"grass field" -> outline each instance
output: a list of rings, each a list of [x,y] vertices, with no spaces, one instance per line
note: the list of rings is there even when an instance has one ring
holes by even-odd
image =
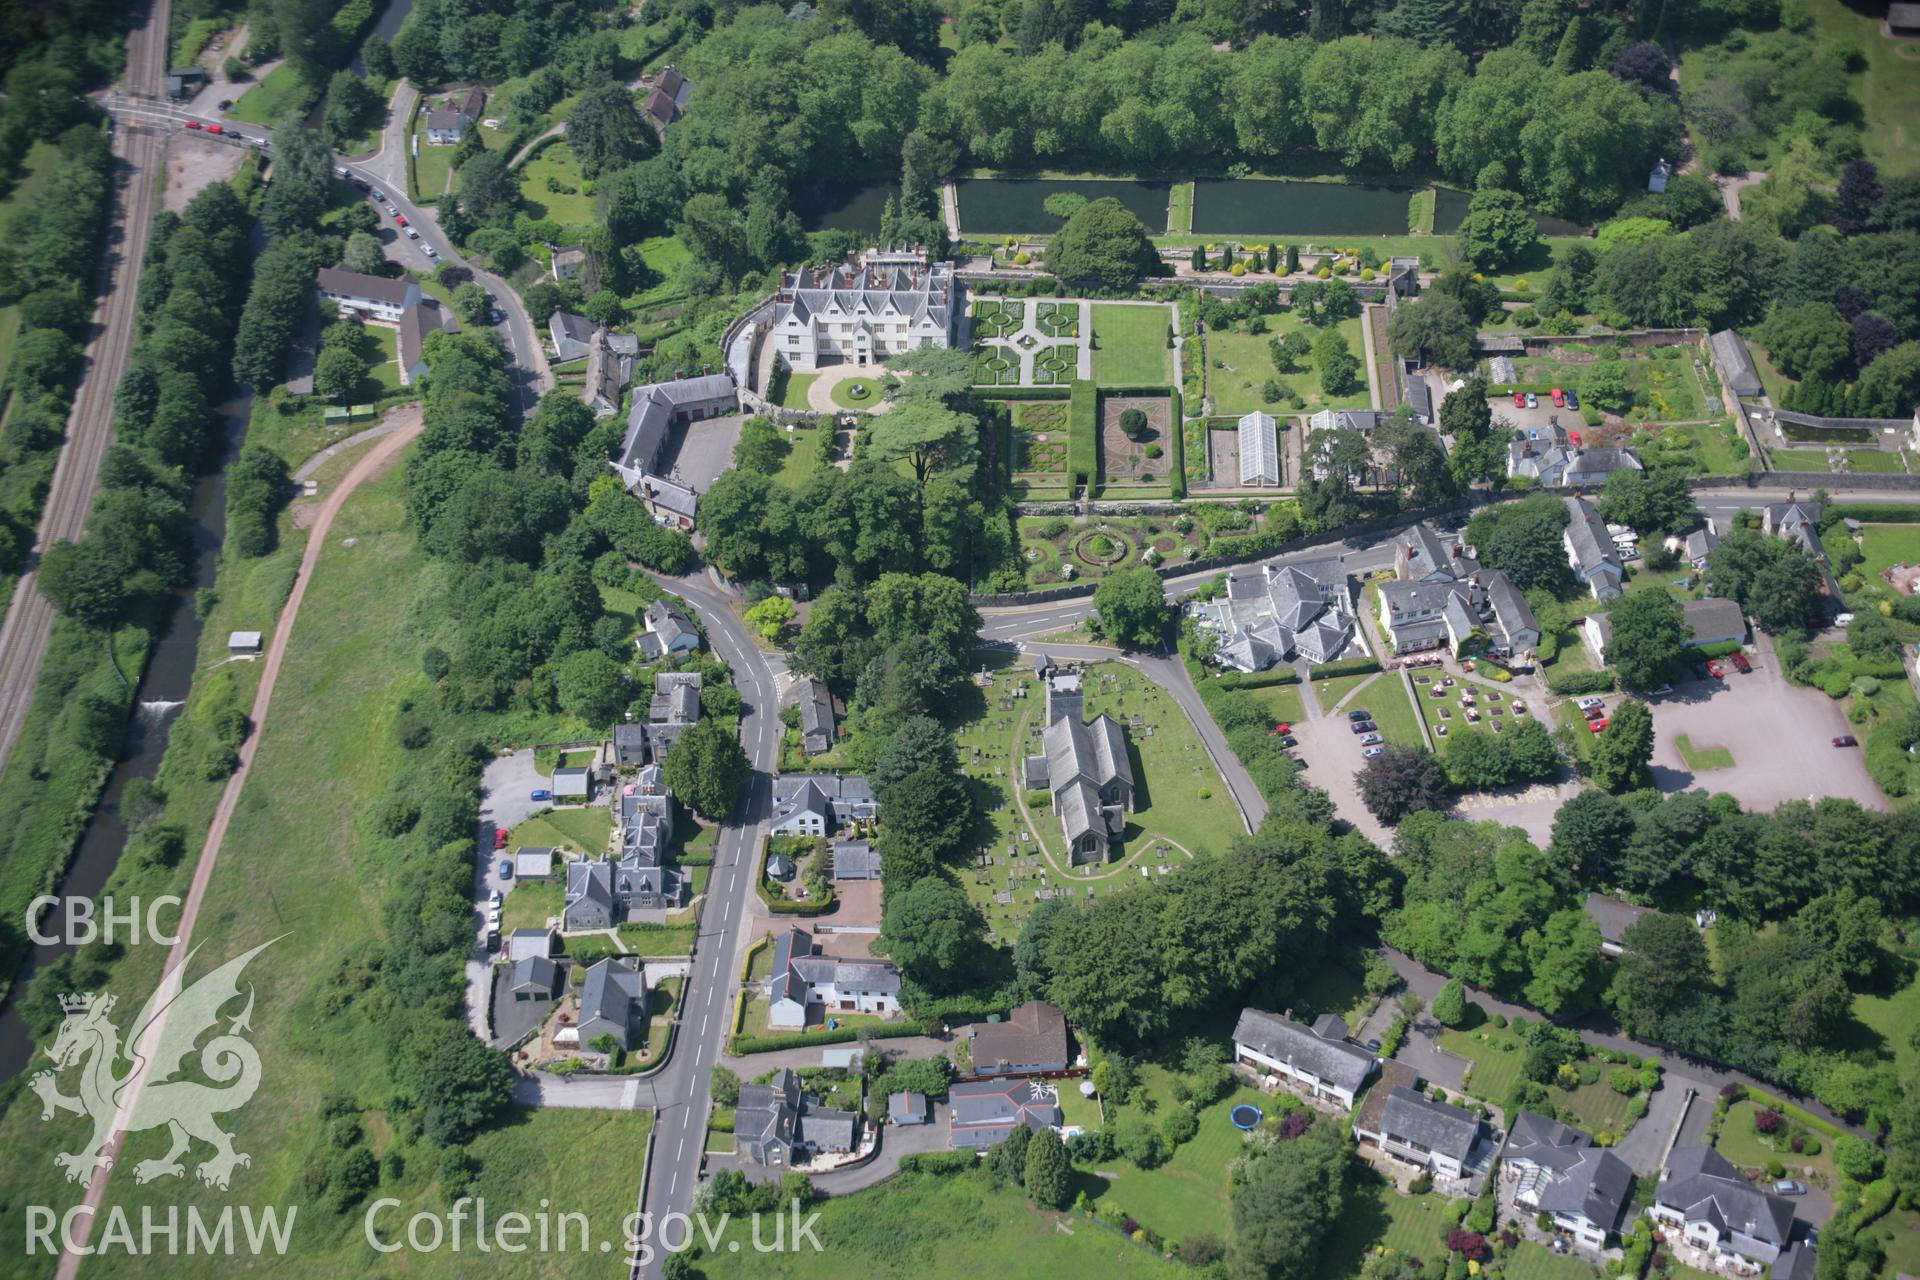
[[[795,372],[784,369],[775,376],[773,401],[782,407],[793,409],[806,409],[810,407],[808,392],[819,375],[813,372]]]
[[[1270,342],[1294,330],[1304,330],[1310,338],[1319,331],[1303,324],[1296,314],[1288,312],[1265,317],[1268,333],[1247,333],[1245,323],[1207,333],[1208,388],[1214,414],[1235,417],[1258,409],[1274,414],[1293,412],[1289,403],[1267,404],[1260,393],[1265,382],[1275,379],[1305,399],[1304,413],[1325,409],[1365,408],[1372,402],[1364,379],[1356,391],[1344,396],[1326,396],[1322,391],[1318,367],[1311,354],[1303,360],[1297,373],[1278,374],[1271,358]],[[1337,327],[1357,360],[1364,362],[1363,319],[1356,317],[1341,322]]]
[[[312,92],[291,63],[284,63],[239,96],[231,110],[226,113],[228,118],[257,125],[272,126],[290,111],[298,110],[307,105]]]
[[[1117,1203],[1138,1221],[1172,1239],[1203,1232],[1221,1240],[1230,1236],[1231,1216],[1227,1183],[1227,1166],[1245,1147],[1245,1137],[1228,1119],[1233,1106],[1243,1102],[1259,1106],[1267,1114],[1274,1112],[1273,1099],[1243,1085],[1197,1113],[1200,1129],[1194,1139],[1177,1147],[1168,1163],[1151,1170],[1140,1170],[1121,1160],[1097,1166],[1099,1178],[1089,1185],[1088,1195],[1099,1203]]]
[[[1685,733],[1675,737],[1675,746],[1690,769],[1696,773],[1712,770],[1734,767],[1735,759],[1730,750],[1717,746],[1696,747]]]
[[[1775,1159],[1798,1170],[1809,1169],[1829,1180],[1836,1179],[1837,1175],[1826,1140],[1822,1136],[1822,1148],[1816,1156],[1792,1152],[1784,1139],[1777,1150],[1753,1129],[1753,1120],[1761,1105],[1750,1100],[1735,1103],[1728,1112],[1714,1148],[1729,1161],[1744,1168],[1764,1169],[1769,1161]]]
[[[513,830],[509,840],[509,847],[566,847],[590,855],[606,848],[612,829],[611,812],[604,806],[586,808],[552,810],[532,817]]]
[[[1520,1038],[1509,1028],[1500,1028],[1484,1023],[1472,1029],[1444,1031],[1438,1041],[1441,1048],[1474,1063],[1467,1087],[1472,1096],[1502,1104],[1519,1080],[1524,1054]],[[1557,1085],[1548,1085],[1549,1097],[1566,1123],[1591,1133],[1608,1129],[1616,1138],[1627,1132],[1633,1122],[1628,1112],[1629,1098],[1614,1092],[1606,1082],[1610,1065],[1595,1059],[1587,1061],[1601,1067],[1601,1076],[1595,1084],[1582,1084],[1570,1090]]]
[[[520,189],[530,217],[550,218],[566,224],[587,226],[594,221],[594,204],[592,195],[584,193],[585,182],[569,145],[563,137],[548,143],[520,166]]]
[[[1728,419],[1718,423],[1706,422],[1671,424],[1635,433],[1630,443],[1639,449],[1648,465],[1674,465],[1696,474],[1729,475],[1745,474],[1748,470],[1749,454],[1744,435],[1739,434]]]
[[[790,489],[799,489],[815,471],[821,451],[831,445],[832,435],[814,428],[802,427],[785,433],[790,446],[775,477],[777,482]]]
[[[1377,1245],[1433,1265],[1444,1260],[1443,1234],[1447,1199],[1438,1195],[1403,1196],[1371,1169],[1357,1168],[1351,1173],[1347,1205],[1323,1248],[1321,1267],[1328,1276],[1357,1277],[1365,1258]]]
[[[1117,1233],[1076,1214],[1069,1232],[1055,1228],[1056,1215],[1035,1212],[1020,1191],[992,1186],[982,1171],[950,1175],[908,1174],[859,1194],[833,1198],[813,1207],[820,1215],[813,1232],[823,1244],[820,1252],[755,1253],[748,1223],[735,1220],[717,1254],[697,1260],[697,1270],[715,1280],[780,1277],[784,1280],[845,1280],[850,1271],[870,1280],[975,1280],[985,1274],[1000,1280],[1054,1280],[1077,1276],[1176,1278],[1190,1274],[1186,1268],[1127,1241]]]
[[[1865,52],[1866,71],[1850,79],[1850,86],[1864,105],[1866,127],[1860,136],[1867,156],[1889,172],[1910,173],[1920,168],[1920,51],[1911,40],[1889,40],[1881,35],[1878,19],[1849,9],[1838,0],[1806,0],[1805,10],[1813,18],[1816,37],[1822,44],[1847,46]]]
[[[1865,577],[1876,578],[1883,571],[1896,564],[1920,564],[1920,524],[1867,524],[1862,527],[1861,551],[1864,558],[1859,570]]]
[[[414,184],[412,195],[416,200],[431,203],[454,189],[451,183],[454,147],[428,145],[424,134],[415,134],[414,139],[419,146],[409,170]]]
[[[1320,709],[1327,714],[1333,712],[1338,702],[1353,691],[1378,678],[1378,673],[1363,673],[1352,675],[1340,676],[1312,682],[1312,692]]]
[[[1593,1266],[1577,1258],[1554,1254],[1543,1246],[1527,1241],[1522,1241],[1504,1263],[1500,1275],[1506,1280],[1592,1280],[1597,1274]]]
[[[1829,457],[1824,451],[1806,450],[1775,450],[1770,454],[1773,470],[1800,472],[1826,472],[1831,470]]]
[[[1887,1266],[1883,1274],[1889,1276],[1920,1274],[1920,1212],[1912,1209],[1895,1209],[1868,1228],[1865,1233],[1876,1237],[1882,1244],[1887,1257]]]
[[[548,920],[560,915],[565,905],[565,890],[563,880],[556,879],[543,882],[514,883],[504,896],[500,931],[503,939],[518,928],[544,928]]]
[[[1279,723],[1298,724],[1306,719],[1301,687],[1295,684],[1273,686],[1245,691],[1252,698],[1266,707]]]
[[[1171,353],[1166,343],[1172,321],[1172,310],[1165,305],[1096,304],[1092,307],[1094,349],[1092,355],[1093,379],[1104,387],[1164,385],[1172,380]]]
[[[1864,473],[1904,474],[1908,469],[1902,454],[1880,450],[1850,450],[1846,456],[1846,469],[1852,472]]]
[[[1364,709],[1370,712],[1381,733],[1390,744],[1409,747],[1425,746],[1421,731],[1420,714],[1408,700],[1399,675],[1388,672],[1370,686],[1358,701],[1365,705],[1351,709]]]
[[[1903,1075],[1920,1059],[1920,1048],[1910,1038],[1911,1029],[1920,1025],[1920,980],[1911,980],[1889,996],[1856,995],[1853,1002],[1853,1015],[1871,1031],[1881,1037],[1885,1047],[1893,1053]]]

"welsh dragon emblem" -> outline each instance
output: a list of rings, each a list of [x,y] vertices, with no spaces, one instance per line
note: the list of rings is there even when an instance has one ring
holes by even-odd
[[[218,1086],[177,1078],[202,1034],[221,1020],[220,1009],[241,994],[238,981],[244,967],[272,941],[234,958],[183,989],[184,975],[199,947],[168,973],[128,1030],[124,1046],[110,1017],[116,998],[96,995],[62,996],[66,1018],[48,1054],[57,1065],[34,1076],[29,1084],[43,1101],[43,1121],[62,1111],[92,1118],[92,1137],[79,1151],[54,1157],[70,1181],[84,1181],[113,1162],[107,1148],[116,1133],[168,1128],[172,1145],[164,1157],[140,1161],[134,1168],[139,1183],[185,1174],[181,1161],[195,1138],[214,1147],[213,1155],[196,1169],[201,1182],[225,1190],[236,1167],[250,1164],[250,1157],[233,1149],[232,1138],[213,1117],[242,1107],[257,1090],[261,1072],[258,1052],[241,1033],[249,1031],[254,995],[249,984],[245,1007],[199,1051],[199,1070]],[[77,1098],[59,1092],[59,1073],[77,1065],[81,1071]],[[131,1099],[130,1113],[120,1110]],[[129,1089],[139,1079],[137,1095]]]

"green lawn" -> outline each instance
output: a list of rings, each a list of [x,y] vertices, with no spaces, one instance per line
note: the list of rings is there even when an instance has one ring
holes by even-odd
[[[1194,191],[1193,181],[1173,182],[1170,191],[1167,231],[1174,234],[1187,234],[1191,232]]]
[[[1773,469],[1779,471],[1808,472],[1826,472],[1831,469],[1828,456],[1824,451],[1804,450],[1775,450],[1770,454]]]
[[[1244,691],[1252,698],[1265,706],[1278,722],[1292,725],[1304,722],[1306,718],[1301,687],[1297,684],[1286,684]]]
[[[1331,714],[1335,711],[1337,703],[1349,693],[1378,678],[1378,673],[1363,673],[1341,676],[1312,682],[1312,691],[1319,707],[1323,713]]]
[[[530,217],[550,218],[565,224],[585,226],[594,222],[594,204],[592,195],[585,193],[585,181],[565,137],[552,140],[520,166],[519,172],[521,192]]]
[[[1096,1166],[1101,1179],[1089,1193],[1099,1204],[1116,1203],[1137,1220],[1170,1239],[1202,1233],[1224,1240],[1231,1234],[1231,1216],[1227,1183],[1227,1165],[1245,1148],[1246,1138],[1228,1119],[1233,1106],[1243,1102],[1260,1107],[1265,1115],[1274,1114],[1274,1098],[1242,1085],[1198,1113],[1200,1128],[1194,1139],[1177,1147],[1168,1163],[1151,1170],[1140,1170],[1121,1159]],[[1150,1119],[1163,1115],[1167,1106],[1161,1106]]]
[[[454,147],[429,145],[423,133],[413,135],[418,144],[418,152],[409,168],[414,184],[412,195],[417,200],[431,203],[453,190],[451,183]]]
[[[1859,570],[1864,576],[1877,579],[1880,573],[1896,564],[1920,564],[1920,524],[1867,524],[1862,527],[1861,550],[1864,559]]]
[[[1592,1265],[1579,1259],[1554,1253],[1542,1246],[1529,1241],[1522,1241],[1505,1261],[1500,1274],[1504,1280],[1592,1280],[1598,1274]]]
[[[1167,340],[1172,320],[1172,309],[1163,305],[1097,303],[1092,307],[1094,348],[1091,361],[1094,379],[1104,387],[1132,387],[1170,384],[1172,377],[1172,365]]]
[[[1675,737],[1675,746],[1690,769],[1696,773],[1711,770],[1733,768],[1735,761],[1734,756],[1728,748],[1718,746],[1696,747],[1685,733]]]
[[[585,808],[556,809],[530,818],[512,831],[508,847],[569,847],[583,853],[594,854],[606,848],[612,829],[611,812],[605,805]]]
[[[564,880],[556,878],[545,882],[514,883],[504,897],[500,930],[503,939],[518,928],[544,928],[547,921],[562,914],[565,903]]]
[[[1671,424],[1636,430],[1629,442],[1638,449],[1648,466],[1669,465],[1680,467],[1691,474],[1742,475],[1748,471],[1749,453],[1745,437],[1729,418],[1718,422]]]
[[[812,427],[799,427],[784,434],[790,446],[775,477],[777,482],[790,489],[799,489],[815,471],[821,451],[831,444],[832,434]]]
[[[1360,696],[1348,710],[1368,710],[1389,744],[1411,747],[1424,746],[1420,725],[1420,715],[1408,700],[1399,676],[1393,672],[1383,675]]]
[[[1077,1276],[1136,1277],[1171,1280],[1192,1274],[1183,1266],[1124,1240],[1117,1232],[1075,1214],[1067,1231],[1055,1227],[1057,1215],[1035,1212],[1020,1191],[991,1185],[982,1170],[950,1175],[906,1174],[868,1191],[830,1199],[807,1210],[820,1216],[813,1230],[823,1249],[761,1254],[752,1249],[749,1223],[736,1217],[717,1253],[698,1259],[696,1270],[716,1280],[752,1280],[758,1276],[786,1280],[845,1280],[851,1270],[865,1280],[976,1280],[984,1274],[999,1280],[1055,1280]]]
[[[1806,0],[1805,10],[1814,20],[1815,38],[1826,47],[1842,46],[1863,51],[1867,64],[1864,72],[1849,78],[1851,91],[1863,102],[1866,126],[1859,136],[1867,156],[1888,172],[1910,173],[1920,168],[1920,56],[1911,40],[1889,40],[1881,35],[1878,18],[1849,10],[1840,0]],[[1920,1267],[1910,1266],[1905,1270],[1920,1271]]]
[[[1908,470],[1901,453],[1878,450],[1849,450],[1846,456],[1847,470],[1860,473],[1882,473],[1903,474]]]
[[[1213,413],[1234,418],[1257,409],[1276,414],[1367,407],[1372,403],[1364,378],[1357,390],[1345,396],[1324,395],[1317,365],[1310,354],[1295,373],[1279,374],[1271,358],[1270,343],[1290,332],[1303,329],[1311,339],[1318,332],[1290,311],[1262,318],[1269,328],[1266,333],[1249,333],[1245,322],[1228,329],[1208,331],[1206,338],[1208,385]],[[1263,384],[1272,379],[1305,399],[1305,410],[1292,410],[1289,401],[1269,405],[1261,395]],[[1363,319],[1356,317],[1340,322],[1338,328],[1355,357],[1364,364]],[[1196,346],[1190,341],[1186,358],[1196,358]]]
[[[1782,404],[1788,391],[1797,385],[1797,380],[1788,377],[1780,371],[1767,350],[1749,341],[1749,350],[1763,385],[1763,391],[1776,407]]]
[[[231,20],[224,17],[199,17],[191,19],[176,40],[172,52],[170,65],[174,67],[184,67],[194,63],[213,37],[231,24]]]
[[[1443,1240],[1447,1199],[1438,1195],[1403,1196],[1371,1169],[1356,1166],[1350,1177],[1347,1205],[1323,1248],[1321,1267],[1328,1276],[1357,1277],[1365,1257],[1377,1247],[1423,1260],[1434,1275],[1440,1274],[1445,1254]]]
[[[298,110],[307,105],[312,92],[291,63],[284,63],[241,95],[226,114],[228,118],[257,125],[272,126],[290,111]]]
[[[1913,1028],[1920,1025],[1920,980],[1911,980],[1890,996],[1861,994],[1854,997],[1853,1012],[1858,1020],[1882,1039],[1885,1048],[1893,1053],[1903,1075],[1920,1059],[1920,1047],[1912,1043],[1910,1035]]]
[[[1815,1135],[1821,1142],[1821,1151],[1815,1155],[1792,1152],[1786,1140],[1780,1141],[1777,1149],[1753,1129],[1753,1118],[1761,1108],[1759,1103],[1748,1100],[1736,1103],[1729,1109],[1714,1148],[1729,1161],[1744,1168],[1764,1169],[1769,1160],[1777,1159],[1784,1165],[1800,1169],[1810,1169],[1829,1181],[1835,1180],[1837,1175],[1825,1135]]]
[[[1526,716],[1513,714],[1511,698],[1482,685],[1458,679],[1451,688],[1443,688],[1441,697],[1432,696],[1435,682],[1445,676],[1432,674],[1428,683],[1414,682],[1415,701],[1428,728],[1434,735],[1436,748],[1444,750],[1447,735],[1439,732],[1444,726],[1450,734],[1469,727],[1490,730],[1493,723],[1504,723],[1510,726],[1523,723]],[[1474,708],[1479,714],[1478,720],[1469,720],[1465,712],[1469,709],[1463,702],[1463,695],[1470,694],[1475,698]],[[1490,707],[1497,701],[1506,708],[1498,718],[1490,714]]]
[[[1485,1024],[1472,1030],[1447,1030],[1442,1032],[1438,1044],[1443,1050],[1471,1061],[1473,1065],[1467,1083],[1468,1091],[1474,1096],[1498,1103],[1508,1097],[1519,1080],[1524,1055],[1518,1038],[1511,1031]]]
[[[808,392],[819,375],[814,372],[796,372],[783,369],[776,374],[771,390],[775,393],[770,398],[781,407],[802,410],[810,407]]]
[[[877,369],[872,377],[843,380],[834,384],[829,391],[829,398],[836,405],[844,409],[872,411],[881,402],[883,389]]]
[[[1868,1228],[1865,1233],[1876,1237],[1882,1244],[1887,1257],[1887,1269],[1883,1274],[1888,1276],[1920,1274],[1920,1212],[1912,1209],[1895,1209]]]

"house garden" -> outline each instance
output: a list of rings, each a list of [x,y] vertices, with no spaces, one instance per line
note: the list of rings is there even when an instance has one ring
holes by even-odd
[[[1176,309],[1160,303],[1097,303],[1092,306],[1093,377],[1103,387],[1131,387],[1172,384],[1172,334],[1177,321]]]
[[[1608,415],[1633,423],[1660,422],[1697,422],[1710,417],[1697,348],[1689,344],[1637,348],[1624,343],[1574,343],[1555,348],[1552,355],[1516,357],[1514,381],[1492,383],[1487,361],[1482,362],[1481,373],[1489,377],[1493,396],[1510,398],[1515,391],[1532,392],[1544,399],[1553,388],[1577,391],[1583,404],[1577,415],[1590,427],[1599,427]],[[1575,415],[1568,412],[1562,425],[1575,427]]]
[[[1238,320],[1225,328],[1208,330],[1205,336],[1207,392],[1211,413],[1233,419],[1257,410],[1278,416],[1290,412],[1316,412],[1323,409],[1359,409],[1372,403],[1365,377],[1336,393],[1327,389],[1317,355],[1311,350],[1287,356],[1283,367],[1274,354],[1292,333],[1302,332],[1310,339],[1321,331],[1307,324],[1293,311]],[[1364,353],[1363,318],[1356,316],[1340,321],[1335,327],[1353,356]]]
[[[1441,1049],[1469,1061],[1464,1090],[1510,1111],[1518,1104],[1589,1132],[1604,1147],[1623,1137],[1649,1108],[1644,1094],[1659,1086],[1659,1069],[1656,1063],[1581,1044],[1575,1034],[1563,1031],[1547,1063],[1547,1080],[1542,1084],[1529,1074],[1529,1065],[1542,1057],[1524,1036],[1528,1026],[1522,1018],[1509,1024],[1501,1014],[1488,1015],[1469,1000],[1464,1025],[1443,1031],[1436,1042]]]

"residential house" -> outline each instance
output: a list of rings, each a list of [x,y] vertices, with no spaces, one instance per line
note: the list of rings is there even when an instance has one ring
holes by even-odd
[[[564,930],[568,933],[611,929],[625,915],[616,902],[613,887],[614,865],[604,857],[600,859],[569,862],[565,904],[562,918]]]
[[[1649,909],[1596,893],[1588,893],[1584,905],[1585,912],[1600,930],[1602,953],[1610,958],[1619,956],[1624,950],[1624,934],[1639,920],[1656,913]]]
[[[1481,568],[1478,562],[1460,540],[1443,538],[1431,524],[1421,523],[1405,531],[1395,548],[1394,565],[1396,577],[1403,581],[1432,582],[1451,582],[1467,577]]]
[[[1567,487],[1597,488],[1604,485],[1609,476],[1617,471],[1640,471],[1644,469],[1642,463],[1630,448],[1586,448],[1571,451],[1562,482]]]
[[[629,1051],[644,1043],[647,1025],[648,994],[643,971],[638,962],[625,957],[606,957],[587,969],[580,988],[578,1026],[579,1044],[588,1046],[601,1035],[611,1035],[618,1048]]]
[[[1427,580],[1386,582],[1379,586],[1380,623],[1398,655],[1444,647],[1456,654],[1480,644],[1493,653],[1518,653],[1537,647],[1540,637],[1538,624],[1524,598],[1502,571],[1473,569],[1460,578],[1434,577]],[[1452,562],[1464,567],[1471,559]]]
[[[644,474],[630,492],[641,501],[644,508],[656,521],[668,527],[692,530],[697,515],[698,493],[689,486],[651,474]]]
[[[1398,1085],[1390,1090],[1379,1113],[1379,1130],[1361,1131],[1356,1124],[1356,1138],[1375,1144],[1383,1153],[1442,1177],[1457,1179],[1467,1176],[1474,1146],[1480,1137],[1481,1125],[1479,1117],[1468,1110],[1433,1100],[1412,1088]]]
[[[664,134],[665,128],[683,113],[692,91],[692,84],[670,63],[649,85],[643,85],[649,90],[641,112],[658,133]]]
[[[1386,279],[1387,287],[1390,294],[1396,297],[1409,297],[1419,294],[1420,259],[1413,255],[1396,255],[1389,258]]]
[[[1422,376],[1415,374],[1407,378],[1405,402],[1415,421],[1426,426],[1434,426],[1438,421],[1431,384]]]
[[[375,276],[339,268],[320,268],[316,277],[319,296],[334,303],[343,315],[354,314],[377,321],[397,325],[406,311],[421,301],[422,293],[418,283],[410,279]]]
[[[1309,432],[1336,430],[1349,430],[1364,435],[1369,435],[1389,418],[1390,414],[1377,410],[1356,410],[1321,410],[1310,416],[1308,424]]]
[[[930,1104],[926,1095],[911,1091],[890,1093],[888,1101],[889,1122],[895,1125],[906,1127],[927,1125],[930,1121]]]
[[[1770,1280],[1816,1280],[1817,1274],[1816,1254],[1806,1241],[1800,1241],[1791,1245],[1789,1249],[1774,1261],[1769,1273]],[[1903,8],[1914,11],[1914,25],[1920,28],[1920,5],[1894,5],[1894,9]]]
[[[1703,528],[1689,532],[1683,540],[1669,539],[1669,548],[1684,556],[1695,572],[1704,571],[1709,556],[1720,540],[1713,526],[1713,521],[1709,518]]]
[[[1515,1117],[1501,1153],[1516,1203],[1538,1214],[1548,1214],[1556,1227],[1590,1250],[1601,1250],[1619,1233],[1632,1186],[1633,1171],[1616,1155],[1597,1146],[1588,1134],[1524,1110]]]
[[[1668,183],[1673,173],[1673,166],[1662,157],[1649,171],[1647,189],[1650,194],[1665,194]]]
[[[832,878],[837,881],[880,881],[883,875],[883,862],[879,851],[868,841],[850,841],[836,842],[831,848]]]
[[[817,678],[809,678],[800,685],[798,699],[804,753],[809,756],[821,755],[831,750],[835,740],[835,724],[831,693],[825,683]]]
[[[685,906],[689,887],[679,869],[665,864],[674,833],[673,802],[661,779],[658,765],[643,768],[637,781],[623,785],[613,801],[618,843],[615,855],[568,863],[567,887],[562,919],[566,932],[606,929],[622,923],[646,918],[645,913]]]
[[[1346,570],[1338,558],[1300,564],[1262,565],[1229,573],[1223,595],[1191,609],[1200,624],[1216,636],[1215,659],[1220,665],[1244,672],[1262,670],[1276,662],[1300,657],[1317,664],[1337,659],[1353,645],[1355,630]]]
[[[444,107],[430,110],[424,114],[426,140],[430,145],[441,146],[458,145],[463,139],[466,132],[475,122],[456,108]]]
[[[514,878],[516,882],[543,882],[551,878],[555,852],[552,847],[522,847],[515,850],[514,859]]]
[[[698,721],[701,711],[701,676],[696,672],[660,671],[654,676],[654,692],[649,701],[646,721],[617,724],[612,735],[615,765],[630,767],[660,763],[669,747],[689,728]]]
[[[1242,1011],[1234,1032],[1235,1064],[1315,1098],[1352,1110],[1354,1098],[1376,1066],[1375,1054],[1349,1041],[1345,1021],[1332,1014],[1321,1015],[1311,1027],[1284,1016],[1249,1007]]]
[[[1591,503],[1579,497],[1564,498],[1569,518],[1563,533],[1563,547],[1576,577],[1596,599],[1613,598],[1621,593],[1624,575],[1615,546]]]
[[[735,1110],[735,1151],[745,1160],[768,1167],[784,1167],[809,1160],[817,1153],[843,1153],[852,1151],[857,1143],[858,1116],[852,1112],[818,1107],[805,1095],[803,1082],[795,1072],[784,1069],[776,1071],[766,1085],[742,1084]]]
[[[864,777],[815,774],[795,774],[774,779],[774,810],[772,830],[773,835],[826,836],[848,825],[872,821],[877,815],[877,805],[870,786]]]
[[[515,963],[510,971],[509,992],[513,1001],[519,1003],[547,1003],[553,1000],[559,988],[559,968],[553,960],[544,956],[530,956]]]
[[[589,263],[589,250],[582,246],[550,246],[550,271],[556,282],[578,278]]]
[[[1034,1132],[1063,1125],[1056,1089],[1023,1077],[1007,1077],[951,1085],[949,1091],[951,1145],[956,1149],[986,1149],[1009,1137],[1015,1128],[1022,1125]]]
[[[653,661],[668,655],[695,652],[701,647],[701,636],[679,606],[661,598],[649,604],[643,615],[644,632],[636,639],[636,645],[643,657]]]
[[[1510,478],[1531,480],[1543,487],[1599,487],[1616,470],[1643,470],[1641,462],[1631,449],[1619,448],[1582,448],[1571,443],[1570,433],[1555,422],[1548,427],[1516,432],[1508,447],[1507,473]]]
[[[1028,789],[1047,788],[1054,812],[1061,817],[1072,866],[1106,861],[1113,841],[1125,831],[1125,814],[1133,810],[1134,782],[1124,731],[1118,722],[1104,714],[1084,723],[1079,717],[1078,676],[1054,676],[1053,682],[1072,681],[1073,690],[1063,695],[1070,700],[1072,713],[1051,718],[1042,733],[1043,752],[1024,762]],[[1050,706],[1056,701],[1050,691]]]
[[[634,767],[649,763],[652,758],[648,748],[649,739],[645,723],[628,721],[614,726],[612,740],[614,762],[617,766]]]
[[[556,309],[549,320],[549,333],[555,352],[554,363],[565,363],[588,357],[596,327],[583,316]]]
[[[506,956],[510,962],[517,963],[528,958],[551,956],[554,944],[554,936],[551,930],[544,928],[519,928],[508,934]]]
[[[1730,599],[1710,598],[1683,602],[1682,618],[1690,633],[1689,645],[1700,646],[1728,643],[1744,643],[1747,635],[1746,619],[1738,604]],[[1590,614],[1582,623],[1583,642],[1598,664],[1605,665],[1611,638],[1610,614]]]
[[[628,412],[628,427],[618,460],[611,464],[629,491],[639,490],[643,482],[657,473],[662,452],[675,426],[735,413],[738,409],[738,390],[729,374],[706,374],[695,377],[636,386]]]
[[[868,249],[855,261],[824,267],[805,266],[786,276],[776,296],[770,339],[774,352],[793,370],[813,370],[834,359],[863,366],[921,346],[951,347],[961,302],[959,285],[948,262],[928,262],[924,250]]]
[[[1819,538],[1823,504],[1815,502],[1792,501],[1770,504],[1763,508],[1763,533],[1792,542],[1817,559],[1824,559],[1824,549]]]
[[[775,1029],[798,1030],[807,1026],[809,1008],[816,1005],[825,1016],[841,1013],[873,1014],[890,1017],[899,1013],[900,973],[890,962],[877,959],[854,959],[815,954],[812,935],[795,925],[775,936],[771,977],[768,984],[768,1027]]]
[[[1713,360],[1729,390],[1737,397],[1757,397],[1764,394],[1764,387],[1744,339],[1733,329],[1725,329],[1711,334],[1708,345]]]
[[[983,1076],[1022,1075],[1066,1071],[1071,1064],[1065,1016],[1055,1005],[1033,1000],[1012,1010],[1004,1021],[976,1025],[969,1049],[975,1074]]]
[[[426,339],[435,332],[458,332],[459,321],[434,299],[423,297],[403,311],[398,323],[397,348],[401,384],[407,386],[417,385],[429,372],[425,355]]]
[[[1709,1146],[1695,1145],[1673,1149],[1655,1189],[1649,1215],[1669,1232],[1678,1231],[1686,1243],[1707,1253],[1723,1269],[1755,1274],[1786,1254],[1794,1228],[1793,1206],[1789,1200],[1763,1191],[1742,1178],[1734,1166]]]
[[[1240,482],[1242,486],[1278,486],[1281,482],[1281,461],[1277,423],[1273,417],[1263,412],[1255,411],[1242,416],[1238,423],[1238,447]]]
[[[639,353],[639,340],[631,334],[617,334],[603,325],[594,331],[589,346],[582,397],[597,417],[607,417],[619,412],[626,388],[632,381]]]

